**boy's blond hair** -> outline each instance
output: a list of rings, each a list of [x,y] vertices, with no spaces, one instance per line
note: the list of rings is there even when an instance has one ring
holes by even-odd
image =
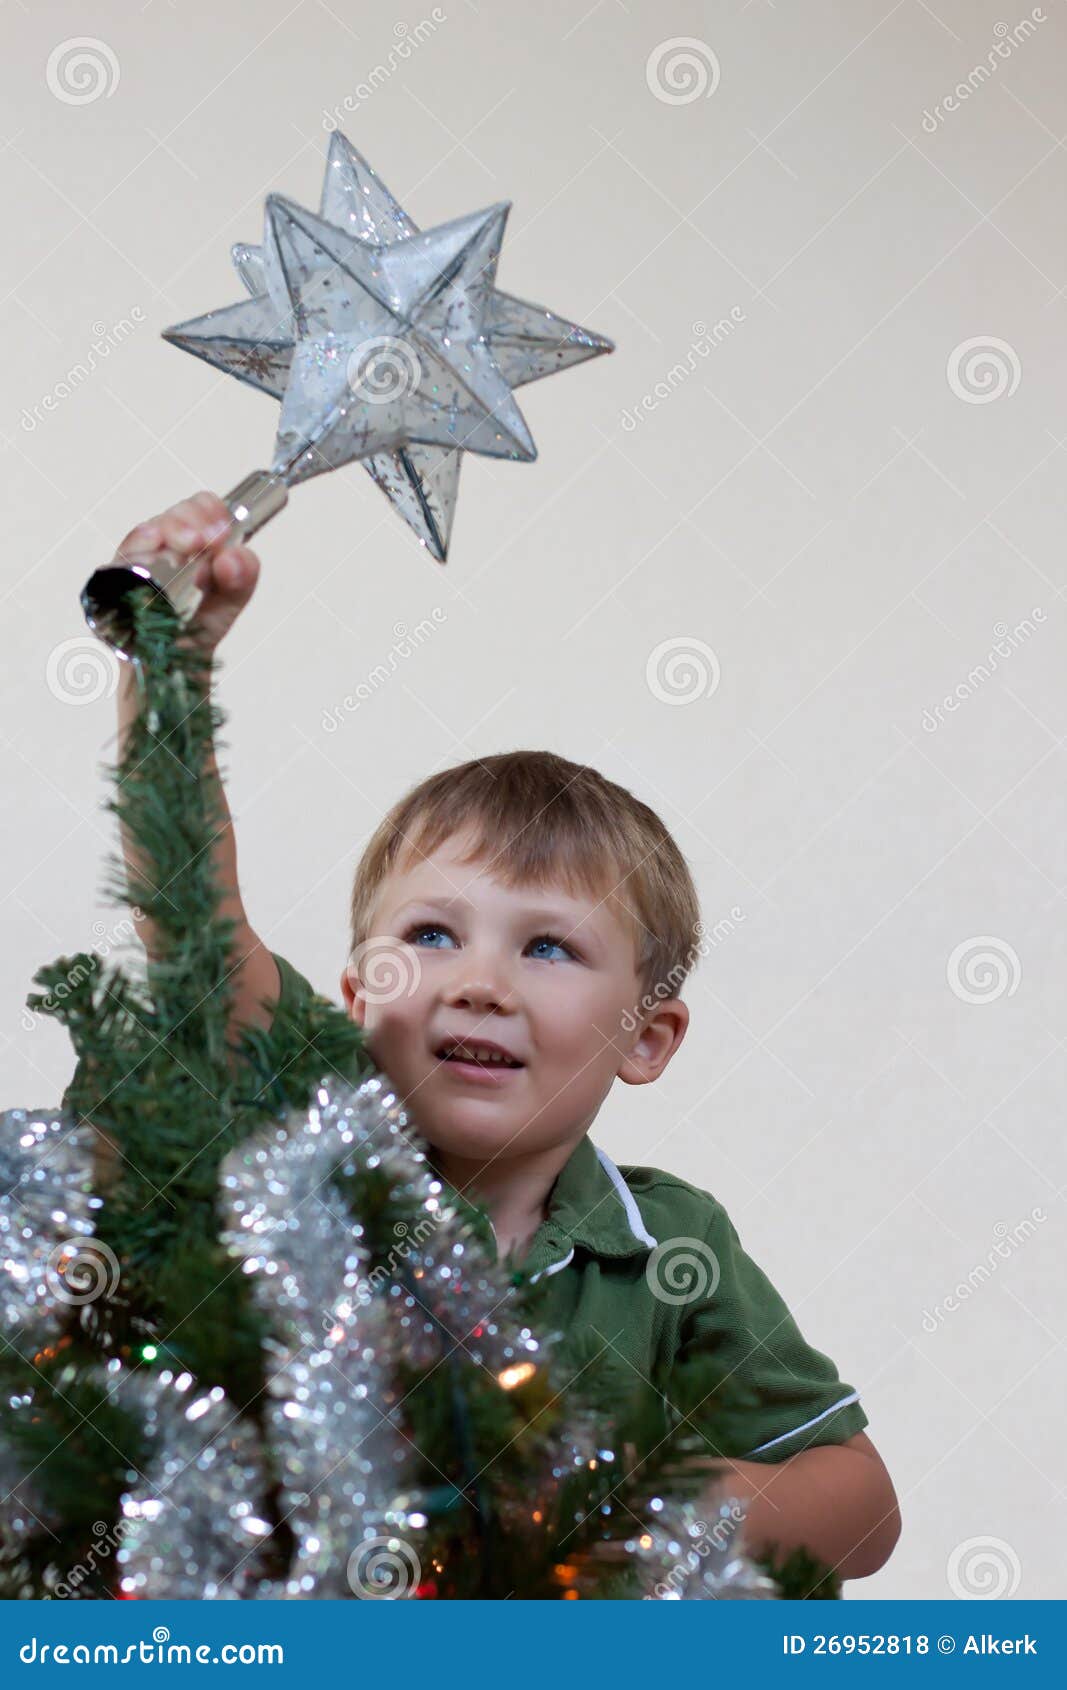
[[[658,1001],[678,995],[700,952],[701,921],[697,893],[685,859],[658,814],[627,790],[594,770],[547,751],[517,750],[477,759],[443,770],[423,780],[393,805],[369,841],[357,866],[351,900],[352,952],[365,942],[379,887],[403,853],[427,856],[454,834],[471,832],[474,844],[464,861],[491,864],[491,872],[511,887],[560,881],[574,893],[581,890],[614,903],[634,933],[637,971],[643,992]]]

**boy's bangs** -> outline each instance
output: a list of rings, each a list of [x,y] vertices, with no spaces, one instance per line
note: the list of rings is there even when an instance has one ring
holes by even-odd
[[[625,887],[626,873],[620,866],[616,852],[601,839],[563,820],[563,826],[544,817],[491,815],[475,811],[460,818],[449,815],[423,815],[405,847],[414,855],[428,856],[454,836],[466,847],[460,860],[470,866],[484,866],[508,887],[562,885],[571,895],[605,899]]]

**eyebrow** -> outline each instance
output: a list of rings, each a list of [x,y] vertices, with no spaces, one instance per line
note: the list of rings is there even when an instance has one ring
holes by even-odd
[[[430,894],[408,900],[394,912],[394,916],[399,916],[409,909],[413,909],[421,905],[434,905],[441,908],[472,907],[471,900],[460,896],[446,898]]]

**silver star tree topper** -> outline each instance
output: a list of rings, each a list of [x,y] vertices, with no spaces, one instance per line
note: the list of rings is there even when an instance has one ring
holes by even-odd
[[[247,538],[285,504],[289,486],[358,459],[437,561],[447,556],[463,451],[530,462],[537,452],[512,390],[613,349],[611,341],[494,286],[509,205],[506,201],[421,232],[346,137],[332,134],[318,215],[277,194],[266,198],[263,245],[236,244],[231,256],[249,297],[163,331],[164,338],[282,402],[271,469],[254,472],[225,497],[234,517],[234,538]],[[156,555],[149,568],[134,562],[97,571],[81,594],[88,621],[125,656],[131,632],[123,601],[131,586],[148,582],[167,595],[182,616],[191,616],[201,596],[191,581],[192,565]]]

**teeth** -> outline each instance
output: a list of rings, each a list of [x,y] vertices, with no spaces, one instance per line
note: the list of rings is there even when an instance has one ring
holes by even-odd
[[[487,1065],[513,1065],[510,1059],[486,1047],[461,1045],[457,1045],[449,1052],[452,1056],[467,1060],[476,1060]]]

